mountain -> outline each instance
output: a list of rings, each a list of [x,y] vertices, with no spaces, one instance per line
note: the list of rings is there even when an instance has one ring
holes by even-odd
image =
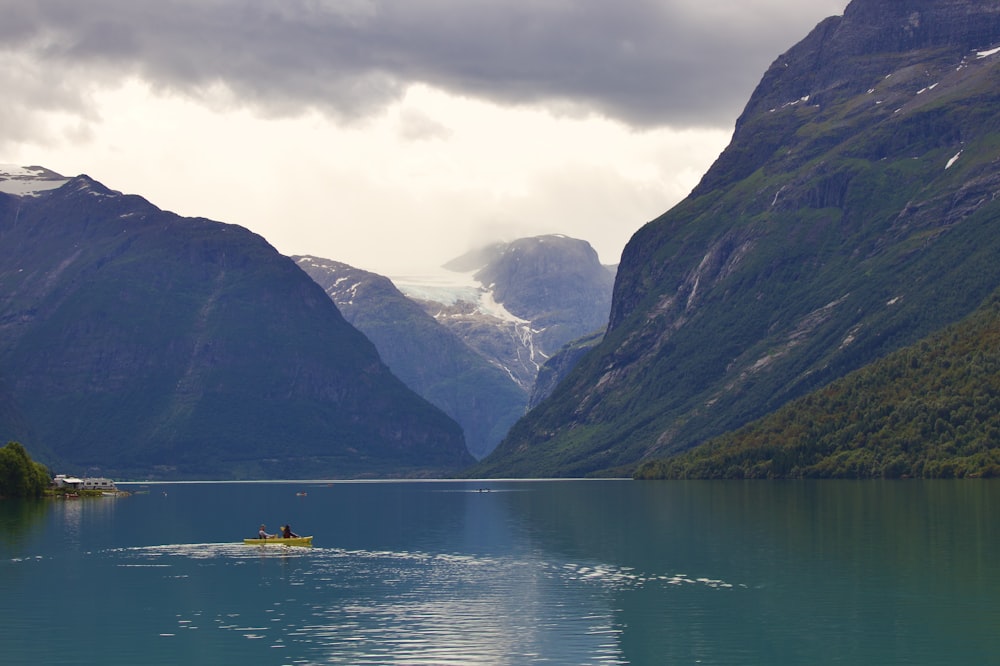
[[[765,478],[905,478],[1000,477],[1000,291],[981,308],[962,321],[790,403],[775,412],[735,432],[723,435],[672,459],[643,464],[635,476],[646,479]]]
[[[740,427],[821,386],[967,316],[1000,284],[1000,160],[1000,4],[983,0],[853,0],[842,16],[828,18],[769,67],[737,122],[732,141],[687,199],[637,232],[626,247],[618,270],[608,331],[602,343],[583,358],[546,401],[531,411],[471,474],[509,476],[582,475],[630,472],[641,461],[672,456],[712,437]]]
[[[586,241],[559,235],[546,235],[490,245],[449,261],[444,267],[452,277],[444,280],[399,279],[395,282],[407,296],[421,304],[427,312],[493,364],[504,369],[526,393],[532,392],[540,367],[565,345],[580,337],[604,330],[610,309],[614,276],[612,270],[601,264],[597,254]]]
[[[416,303],[402,294],[388,278],[330,260],[307,256],[291,258],[323,288],[347,320],[371,340],[392,372],[412,389],[445,412],[462,426],[468,450],[477,460],[492,451],[513,424],[525,411],[527,394],[506,372],[472,350],[451,331],[437,321]]]
[[[30,428],[31,439],[21,442],[31,451],[50,450],[60,466],[112,475],[167,478],[274,478],[441,475],[471,463],[459,425],[403,385],[381,362],[372,343],[346,321],[320,287],[261,238],[240,227],[163,212],[142,198],[113,191],[86,176],[66,178],[34,168],[5,168],[0,176],[0,238],[5,256],[0,268],[0,386],[16,403],[16,412]]]
[[[473,261],[474,278],[492,291],[493,300],[501,304],[513,315],[530,322],[533,342],[547,358],[572,340],[605,328],[611,303],[614,274],[600,263],[597,255],[588,242],[559,235],[547,235],[521,239],[493,246],[491,256],[477,267]],[[444,267],[449,268],[459,265],[469,266],[469,256],[454,259]]]
[[[25,442],[34,440],[29,424],[17,405],[17,401],[4,380],[0,376],[0,430],[4,443],[11,441]],[[50,451],[41,452],[35,449],[34,454],[52,461],[53,457]]]
[[[577,338],[588,333],[591,340],[603,333],[611,303],[614,270],[602,265],[588,242],[559,235],[547,235],[485,246],[456,258],[445,265],[441,274],[390,279],[334,261],[309,256],[292,258],[327,292],[347,319],[371,339],[390,368],[410,387],[462,424],[470,452],[478,459],[490,453],[525,410],[529,395],[546,395],[581,355]],[[541,373],[543,386],[535,385]]]
[[[539,404],[553,392],[558,385],[570,372],[585,354],[598,345],[603,338],[605,332],[601,331],[565,344],[561,350],[547,360],[539,370],[535,383],[528,402],[528,410],[532,409]]]

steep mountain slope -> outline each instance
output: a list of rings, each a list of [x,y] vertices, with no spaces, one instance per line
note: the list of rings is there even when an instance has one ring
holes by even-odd
[[[11,441],[25,442],[34,440],[29,424],[17,405],[15,398],[4,380],[0,376],[0,430],[4,443]],[[46,459],[54,463],[54,457],[50,451],[40,451],[33,448],[33,454],[41,459]]]
[[[614,275],[599,263],[597,254],[588,242],[562,236],[551,235],[520,239],[497,247],[497,255],[475,272],[476,279],[492,290],[495,300],[516,316],[531,321],[535,342],[546,356],[550,356],[568,342],[605,328],[610,307]]]
[[[31,450],[48,447],[65,466],[119,475],[202,478],[437,475],[471,463],[458,424],[409,390],[382,365],[373,345],[345,321],[325,293],[290,260],[244,228],[165,213],[137,196],[123,196],[82,175],[57,188],[32,193],[16,188],[24,178],[10,178],[0,192],[0,239],[5,257],[0,266],[0,375],[36,439],[22,442]]]
[[[643,464],[636,474],[640,478],[803,478],[1000,477],[1000,295],[994,295],[984,306],[961,322],[850,374],[737,431],[723,435],[675,458]]]
[[[740,426],[801,395],[967,315],[1000,283],[1000,159],[1000,4],[981,0],[854,0],[841,16],[826,20],[770,67],[738,121],[732,142],[686,200],[638,232],[627,246],[619,269],[608,332],[602,344],[586,356],[549,399],[533,410],[473,473],[507,475],[581,475],[632,467],[640,461],[680,452],[712,436]]]
[[[562,380],[568,375],[583,356],[599,344],[605,333],[602,331],[567,343],[562,349],[547,360],[539,370],[534,387],[529,398],[528,405],[529,410],[535,407],[551,394]]]
[[[292,259],[324,289],[347,320],[365,334],[376,346],[383,361],[408,386],[457,421],[463,428],[467,447],[474,457],[481,458],[493,450],[511,426],[525,411],[527,395],[504,370],[491,364],[468,347],[453,333],[436,321],[417,304],[403,295],[388,278],[337,262],[303,255]]]
[[[610,308],[614,274],[599,262],[598,256],[588,242],[559,235],[547,235],[495,244],[470,252],[447,263],[444,267],[456,277],[465,278],[460,289],[448,284],[441,286],[420,281],[396,280],[397,285],[409,297],[421,303],[426,311],[494,365],[503,368],[527,394],[533,389],[540,367],[566,344],[580,337],[605,329]]]

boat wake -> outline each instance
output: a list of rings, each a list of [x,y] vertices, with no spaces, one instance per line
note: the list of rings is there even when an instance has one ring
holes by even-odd
[[[653,585],[676,586],[699,586],[718,589],[746,589],[747,585],[718,579],[681,573],[643,573],[632,568],[598,563],[511,562],[503,558],[476,555],[380,550],[352,550],[316,547],[310,548],[266,548],[228,543],[200,543],[170,544],[108,549],[103,554],[119,554],[122,559],[117,565],[121,567],[168,567],[170,558],[198,560],[226,559],[239,561],[244,560],[307,558],[314,560],[317,567],[334,566],[339,559],[345,569],[353,569],[361,563],[368,567],[390,570],[399,567],[462,570],[468,574],[476,570],[501,571],[513,566],[529,564],[537,572],[549,578],[602,586],[614,589],[646,587]]]
[[[104,553],[118,553],[125,557],[152,559],[175,557],[191,559],[258,559],[264,557],[303,557],[324,550],[317,548],[270,547],[266,548],[250,546],[240,543],[230,543],[200,543],[170,544],[109,549]]]

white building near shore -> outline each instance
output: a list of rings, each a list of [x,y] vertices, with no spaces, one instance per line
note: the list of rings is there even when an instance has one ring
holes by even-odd
[[[57,488],[69,488],[77,490],[90,490],[117,491],[114,480],[102,477],[91,477],[81,478],[59,474],[53,480],[53,485]]]

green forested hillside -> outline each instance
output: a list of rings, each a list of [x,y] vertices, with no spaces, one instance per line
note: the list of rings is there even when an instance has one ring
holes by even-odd
[[[484,476],[591,476],[633,470],[646,461],[669,458],[746,424],[968,316],[1000,285],[1000,160],[1000,9],[994,0],[853,0],[841,17],[830,17],[770,66],[737,122],[733,140],[686,200],[636,232],[622,253],[607,334],[542,403],[525,416],[475,472]]]
[[[645,464],[636,474],[637,478],[871,478],[1000,476],[1000,291],[981,308],[961,322],[785,406],[773,414],[734,432],[714,439],[679,457]]]

